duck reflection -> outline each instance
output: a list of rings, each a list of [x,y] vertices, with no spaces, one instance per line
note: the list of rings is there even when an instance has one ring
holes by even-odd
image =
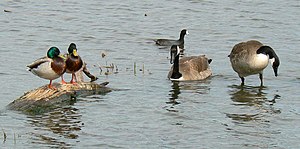
[[[78,138],[77,132],[81,130],[82,126],[83,128],[83,124],[81,121],[81,116],[78,112],[78,109],[71,107],[66,107],[64,108],[59,108],[54,110],[54,111],[47,113],[45,113],[42,115],[29,116],[29,122],[35,129],[34,133],[33,131],[32,133],[33,137],[33,143],[40,144],[46,144],[53,147],[53,146],[62,147],[70,147],[71,145],[63,141],[62,137],[68,139],[74,139]]]
[[[200,94],[206,94],[209,92],[210,88],[209,89],[210,80],[208,79],[209,80],[199,81],[183,81],[181,82],[177,81],[173,81],[171,84],[171,88],[169,92],[169,101],[165,102],[169,105],[167,109],[168,111],[177,112],[177,110],[174,110],[174,106],[180,104],[180,103],[178,100],[182,99],[180,97],[181,94],[186,94],[184,93],[190,94],[187,96],[192,96]]]
[[[255,110],[254,114],[253,111],[247,111],[251,109],[249,108],[242,108],[240,112],[242,114],[232,113],[227,113],[226,116],[237,122],[242,122],[256,120],[261,120],[264,114],[265,113],[269,113],[273,114],[280,113],[282,112],[278,109],[276,109],[272,106],[276,103],[276,100],[280,98],[280,95],[275,94],[272,98],[273,99],[269,99],[268,100],[266,91],[268,91],[268,88],[263,86],[256,87],[246,86],[240,86],[234,85],[232,86],[228,86],[232,89],[230,92],[232,102],[233,100],[233,105],[245,107],[245,106],[254,107]]]

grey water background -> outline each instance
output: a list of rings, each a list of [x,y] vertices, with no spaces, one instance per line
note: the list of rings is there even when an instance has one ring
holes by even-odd
[[[0,19],[0,82],[1,86],[0,111],[0,148],[231,148],[266,148],[287,149],[300,147],[300,77],[299,60],[300,34],[300,2],[296,0],[261,1],[257,0],[250,1],[230,0],[219,1],[211,0],[174,0],[170,1],[160,0],[145,1],[141,0],[124,1],[118,0],[107,1],[87,0],[83,1],[67,0],[41,1],[27,0],[3,0],[0,5],[1,10]],[[26,70],[26,65],[36,59],[45,55],[50,46],[58,46],[62,52],[67,52],[67,47],[72,41],[77,44],[79,54],[88,64],[88,68],[99,78],[98,83],[108,81],[111,88],[120,89],[104,95],[94,95],[79,99],[75,103],[41,115],[26,115],[19,112],[7,110],[5,106],[26,92],[50,82],[37,77]],[[170,66],[169,61],[169,49],[156,46],[152,40],[156,38],[178,38],[180,29],[187,28],[190,34],[185,38],[185,55],[205,54],[214,61],[210,64],[214,74],[210,79],[203,81],[173,83],[166,78]],[[237,42],[255,39],[274,48],[280,58],[279,76],[275,77],[270,66],[264,71],[264,87],[260,87],[258,76],[247,76],[244,89],[239,86],[240,80],[232,69],[227,55]],[[117,73],[105,75],[97,67],[112,63],[118,67]],[[104,58],[100,57],[103,52],[108,55]],[[67,81],[71,75],[65,75]],[[136,72],[133,68],[136,63]]]

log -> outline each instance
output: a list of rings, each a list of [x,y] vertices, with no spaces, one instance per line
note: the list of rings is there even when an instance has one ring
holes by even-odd
[[[27,114],[33,115],[40,114],[44,113],[63,106],[72,104],[76,101],[77,97],[83,97],[96,94],[104,94],[113,90],[105,85],[109,84],[106,82],[99,84],[92,82],[79,82],[75,85],[71,84],[63,84],[55,83],[51,84],[57,89],[50,89],[45,85],[35,89],[27,92],[23,95],[9,104],[7,107],[11,110],[21,111]]]

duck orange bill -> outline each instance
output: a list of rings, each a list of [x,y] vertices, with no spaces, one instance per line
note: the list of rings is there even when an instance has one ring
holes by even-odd
[[[73,49],[73,54],[74,56],[78,56],[77,49]]]

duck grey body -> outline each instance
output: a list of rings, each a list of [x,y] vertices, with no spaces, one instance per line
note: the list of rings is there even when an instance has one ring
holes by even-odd
[[[246,77],[250,75],[259,74],[259,77],[261,81],[261,87],[263,84],[263,71],[268,65],[270,59],[276,77],[277,73],[280,62],[278,57],[272,48],[268,46],[264,46],[263,44],[258,41],[254,40],[249,40],[251,41],[243,42],[239,43],[234,46],[229,56],[232,67],[235,72],[237,72],[242,82],[241,84],[244,85],[244,77]]]
[[[196,56],[184,57],[183,57],[179,59],[180,51],[179,47],[175,45],[174,44],[171,48],[171,58],[170,63],[174,65],[172,67],[169,72],[168,77],[170,80],[182,81],[187,80],[203,80],[207,78],[212,75],[211,68],[210,70],[209,64],[212,60],[205,57],[205,55]]]
[[[168,46],[177,45],[181,47],[182,48],[183,48],[184,42],[184,36],[188,34],[188,31],[185,29],[183,29],[180,34],[180,38],[178,40],[170,39],[159,39],[155,40],[156,44],[162,46]]]

